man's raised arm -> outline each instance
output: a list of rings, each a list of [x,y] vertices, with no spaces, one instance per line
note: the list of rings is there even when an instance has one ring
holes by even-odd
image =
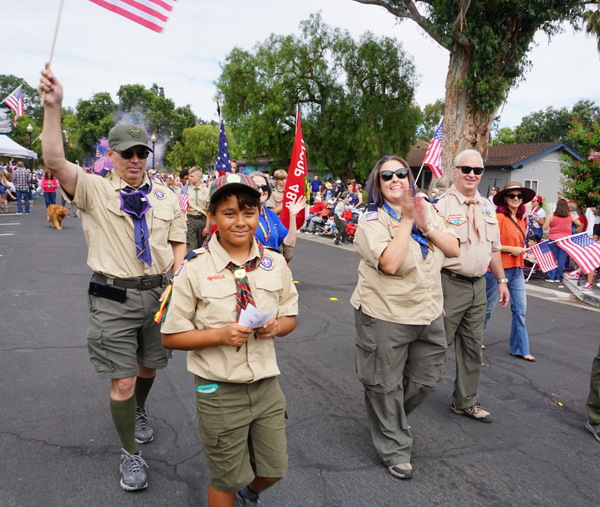
[[[42,75],[38,89],[40,95],[44,97],[43,103],[44,107],[44,115],[42,145],[43,156],[45,165],[59,181],[62,187],[73,197],[77,182],[77,172],[78,166],[67,161],[64,152],[61,128],[61,119],[63,90],[61,85],[48,68],[41,71]]]

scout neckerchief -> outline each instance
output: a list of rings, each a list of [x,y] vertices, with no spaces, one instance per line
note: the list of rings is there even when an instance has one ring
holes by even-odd
[[[263,206],[263,213],[259,214],[259,225],[262,231],[265,238],[265,243],[268,243],[269,240],[271,235],[271,229],[269,221]],[[265,229],[261,221],[261,218],[264,218],[265,221],[267,226],[268,232]]]
[[[120,209],[127,213],[132,217],[134,225],[135,239],[137,253],[136,258],[146,263],[150,268],[152,264],[151,253],[149,243],[150,234],[147,225],[145,213],[152,207],[148,200],[147,195],[152,189],[152,183],[150,182],[137,189],[130,186],[123,187],[120,195],[121,204]]]
[[[429,247],[426,239],[422,235],[421,231],[417,228],[414,222],[412,228],[411,236],[419,245],[424,259],[426,259],[429,251]],[[388,214],[399,222],[401,222],[401,218],[399,218],[393,209],[384,201],[383,206],[385,210]]]
[[[253,271],[259,267],[263,256],[263,248],[261,244],[257,242],[259,253],[259,257],[256,257],[248,261],[242,266],[237,265],[231,261],[225,266],[233,273],[235,281],[237,294],[236,303],[236,319],[239,319],[242,309],[246,309],[249,304],[256,306],[255,301],[248,282],[247,273]],[[205,249],[210,252],[208,244]]]
[[[479,214],[475,212],[475,206],[479,201],[476,199],[467,199],[463,202],[468,205],[467,222],[468,220],[468,248],[471,247],[474,240],[473,231],[481,238],[481,227],[479,219]],[[445,193],[455,196],[458,200],[460,198],[451,186]]]

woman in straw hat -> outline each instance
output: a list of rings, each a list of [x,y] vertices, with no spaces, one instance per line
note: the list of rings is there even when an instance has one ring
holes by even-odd
[[[524,253],[526,246],[526,229],[524,217],[526,213],[525,204],[529,203],[536,195],[532,189],[524,188],[518,181],[506,184],[503,190],[497,193],[494,197],[502,247],[501,252],[503,266],[508,282],[510,297],[512,316],[510,339],[510,354],[528,361],[536,361],[530,353],[528,335],[525,325],[526,311],[527,304],[525,279],[523,274],[524,262]],[[486,320],[486,325],[498,300],[498,282],[489,270],[486,276],[486,288],[488,302]]]

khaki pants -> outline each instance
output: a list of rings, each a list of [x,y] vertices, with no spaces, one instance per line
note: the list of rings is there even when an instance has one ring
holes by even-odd
[[[600,349],[592,362],[592,370],[590,382],[590,390],[586,406],[590,424],[595,425],[600,424]]]
[[[191,250],[195,250],[202,247],[205,237],[202,233],[206,225],[206,215],[188,215],[188,220],[186,240],[188,254]]]
[[[474,283],[450,277],[447,273],[441,272],[444,297],[444,309],[446,313],[444,323],[448,347],[454,342],[456,355],[456,377],[454,385],[453,400],[458,409],[463,409],[474,405],[477,401],[477,391],[481,372],[482,358],[483,331],[485,323],[487,305],[486,292],[486,278],[482,277]]]
[[[445,375],[445,354],[447,349],[442,314],[429,325],[407,325],[392,323],[370,317],[360,310],[355,310],[356,334],[355,343],[357,374],[365,389],[365,401],[368,420],[374,445],[383,463],[387,466],[410,462],[412,446],[412,437],[407,421],[407,416],[415,409],[434,391],[437,384]]]

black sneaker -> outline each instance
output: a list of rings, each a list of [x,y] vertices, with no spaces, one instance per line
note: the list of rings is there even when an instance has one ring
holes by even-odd
[[[388,467],[389,472],[395,477],[402,479],[409,479],[413,478],[413,471],[412,466],[408,463],[404,464],[401,464]],[[411,468],[406,469],[401,467],[406,465]]]
[[[153,429],[149,427],[148,422],[148,412],[145,410],[141,410],[141,408],[137,407],[135,426],[135,441],[139,444],[146,444],[151,442],[154,437],[154,433]]]
[[[256,501],[252,501],[246,498],[239,493],[241,492],[236,492],[235,494],[234,507],[256,507],[257,505],[261,505],[261,502],[257,499]]]
[[[122,450],[120,466],[121,476],[120,485],[123,490],[128,491],[132,491],[144,489],[148,487],[147,475],[144,467],[148,468],[148,466],[142,457],[141,452],[137,454],[130,454],[124,448]]]
[[[488,423],[492,421],[492,417],[490,413],[482,409],[478,401],[473,406],[462,409],[457,408],[453,401],[451,408],[454,413],[458,414],[465,415],[475,420],[482,422]]]

